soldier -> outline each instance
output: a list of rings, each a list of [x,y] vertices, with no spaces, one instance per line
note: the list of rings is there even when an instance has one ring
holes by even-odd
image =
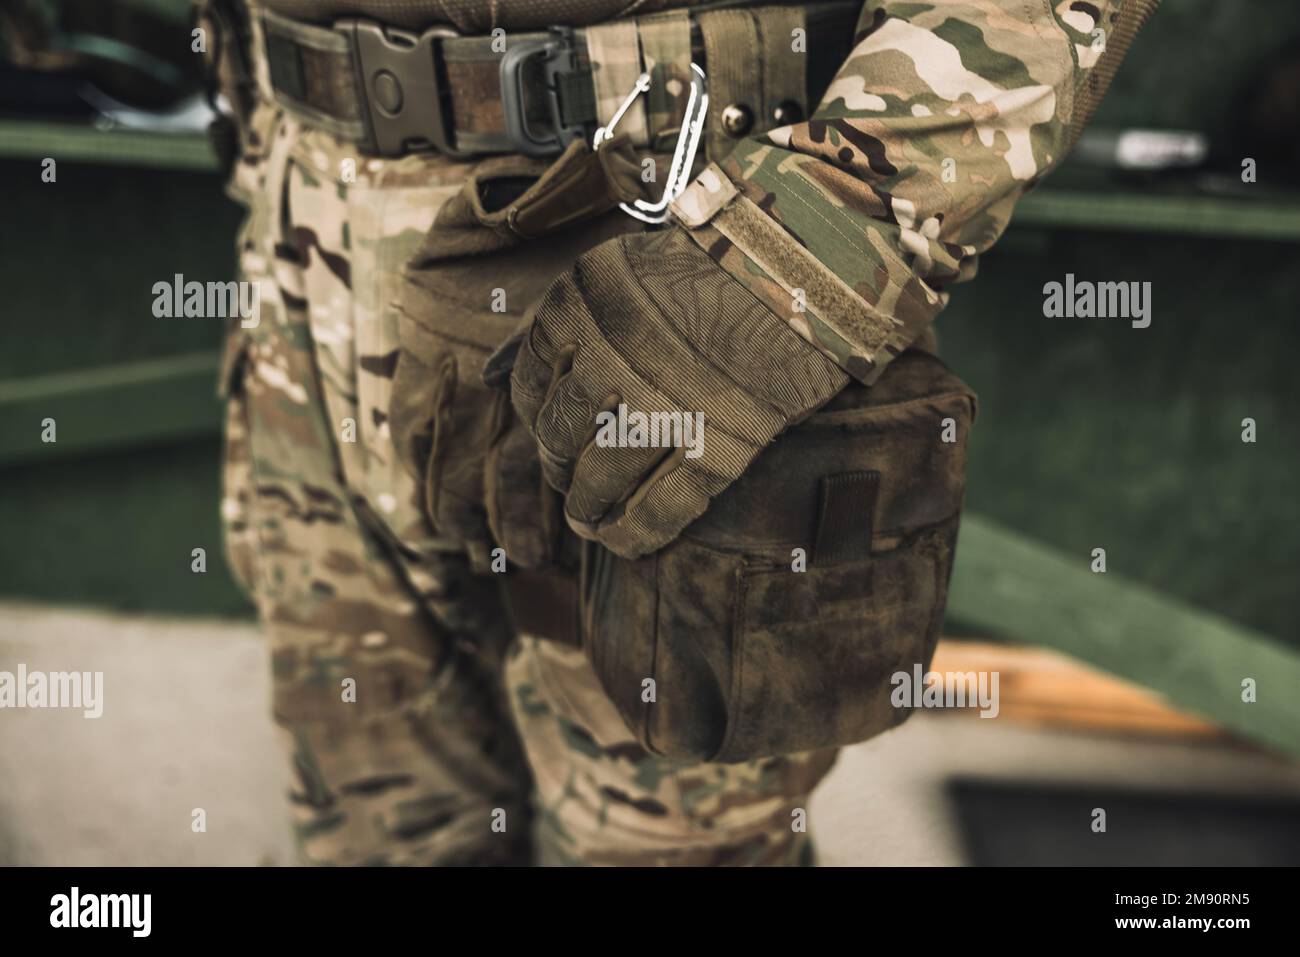
[[[803,814],[837,747],[902,720],[883,701],[890,670],[928,659],[939,628],[960,500],[964,447],[935,454],[938,417],[969,425],[974,398],[933,356],[933,319],[1006,226],[1017,199],[1065,156],[1156,0],[947,0],[793,4],[523,0],[486,5],[452,0],[208,1],[202,20],[220,39],[210,54],[240,135],[230,190],[250,210],[238,243],[243,278],[261,284],[261,322],[231,331],[222,379],[228,405],[224,514],[231,562],[271,634],[275,715],[294,761],[299,834],[308,860],[333,863],[798,864],[812,860]],[[703,452],[593,442],[598,414],[618,409],[704,415]]]

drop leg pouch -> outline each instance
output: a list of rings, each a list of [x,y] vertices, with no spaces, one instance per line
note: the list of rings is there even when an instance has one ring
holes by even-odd
[[[679,759],[731,762],[858,742],[899,724],[910,713],[890,703],[891,675],[929,664],[942,622],[964,486],[967,436],[975,415],[975,395],[929,351],[909,350],[870,389],[854,383],[821,410],[783,435],[673,543],[652,555],[630,562],[590,542],[584,545],[580,587],[582,644],[604,688],[639,741],[652,753]]]

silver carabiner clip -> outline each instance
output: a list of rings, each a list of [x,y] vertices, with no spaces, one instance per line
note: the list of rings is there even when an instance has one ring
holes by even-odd
[[[677,138],[665,188],[659,200],[653,203],[640,199],[634,200],[632,204],[622,203],[619,207],[638,220],[654,224],[664,222],[668,216],[668,206],[685,188],[689,180],[703,130],[708,104],[707,81],[704,71],[695,63],[691,63],[692,79],[685,113]],[[639,95],[648,91],[651,83],[650,73],[644,72],[638,78],[632,90],[615,112],[609,123],[596,131],[592,143],[593,149],[598,149],[603,142],[611,137],[615,128]]]

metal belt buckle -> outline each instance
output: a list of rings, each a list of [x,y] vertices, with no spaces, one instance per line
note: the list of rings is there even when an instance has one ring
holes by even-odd
[[[587,133],[583,124],[565,124],[562,97],[559,85],[559,76],[578,72],[577,59],[573,30],[567,27],[551,27],[549,37],[544,40],[525,40],[510,44],[500,62],[500,84],[507,136],[513,146],[526,155],[543,156],[559,153],[575,139],[585,139]],[[541,92],[548,106],[552,127],[549,132],[539,134],[530,127],[526,116],[524,67],[532,57],[540,57],[543,80]]]
[[[653,203],[640,199],[633,200],[633,204],[621,203],[620,208],[633,217],[646,223],[663,223],[668,217],[668,206],[685,188],[690,178],[708,109],[707,79],[703,70],[695,63],[691,63],[691,88],[664,190],[659,200]],[[631,91],[613,115],[609,123],[596,131],[592,143],[593,149],[598,149],[603,142],[611,137],[616,126],[639,95],[649,91],[652,76],[647,72],[641,74]]]
[[[358,70],[358,83],[366,115],[363,119],[369,131],[370,144],[379,156],[396,156],[415,150],[435,149],[440,153],[455,157],[471,155],[457,149],[448,116],[444,69],[440,57],[440,40],[459,35],[449,28],[432,28],[420,34],[386,27],[365,20],[343,20],[335,24],[335,29],[350,38]]]

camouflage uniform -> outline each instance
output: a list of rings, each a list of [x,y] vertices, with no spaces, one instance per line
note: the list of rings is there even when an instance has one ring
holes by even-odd
[[[390,419],[410,396],[393,393],[398,361],[420,322],[465,324],[528,254],[508,247],[487,256],[469,274],[448,273],[442,293],[415,309],[403,276],[439,213],[485,164],[423,154],[383,160],[358,156],[354,146],[285,114],[266,94],[254,110],[230,191],[250,208],[239,242],[243,278],[261,284],[259,324],[230,334],[224,382],[229,396],[224,511],[231,564],[256,601],[271,638],[275,713],[297,772],[293,799],[305,856],[316,862],[418,864],[521,862],[529,858],[533,836],[541,863],[750,864],[807,862],[811,846],[792,821],[835,759],[831,748],[727,765],[674,761],[647,753],[605,694],[580,649],[516,633],[489,561],[493,534],[431,521],[429,491],[404,463]],[[710,181],[746,198],[868,306],[869,322],[854,326],[834,306],[793,315],[779,257],[750,245],[696,186],[681,199],[690,234],[724,269],[854,377],[874,382],[890,359],[924,331],[946,298],[942,286],[973,276],[975,257],[1001,234],[1017,197],[1063,156],[1079,116],[1073,102],[1095,62],[1090,31],[1122,8],[1119,0],[1030,5],[1000,0],[872,3],[862,11],[856,49],[809,121],[741,142]],[[549,271],[524,283],[500,320],[502,338],[568,259],[632,224],[603,221],[558,242]],[[566,15],[543,4],[429,4],[429,9],[469,28],[530,26]],[[484,422],[501,408],[482,394],[476,413]],[[283,12],[303,14],[295,0],[276,0]]]
[[[821,316],[813,303],[797,314],[770,255],[753,254],[717,228],[703,227],[692,235],[734,277],[854,377],[869,384],[934,319],[947,301],[946,287],[974,278],[979,258],[1005,231],[1017,200],[1065,157],[1102,95],[1134,35],[1159,0],[1060,0],[1030,4],[979,0],[947,0],[935,3],[866,3],[853,50],[808,122],[784,127],[739,144],[722,165],[727,179],[852,292],[866,316],[836,310],[833,291]]]
[[[535,775],[538,857],[543,862],[630,863],[782,863],[807,855],[806,835],[791,829],[792,818],[834,755],[794,756],[741,765],[685,766],[649,755],[634,740],[603,696],[580,651],[525,637],[502,664],[512,636],[495,574],[476,574],[460,542],[440,540],[427,528],[414,480],[400,468],[386,425],[397,340],[396,286],[437,211],[474,167],[428,155],[358,162],[355,184],[341,181],[353,149],[263,106],[257,118],[264,154],[244,157],[233,188],[252,208],[240,241],[243,278],[262,284],[260,322],[231,334],[224,517],[232,566],[255,599],[272,644],[274,713],[293,759],[297,783],[292,798],[305,857],[313,862],[412,864],[519,862],[528,859],[530,764]],[[355,701],[344,701],[344,681],[355,679]],[[504,811],[505,833],[492,830],[497,809]]]

